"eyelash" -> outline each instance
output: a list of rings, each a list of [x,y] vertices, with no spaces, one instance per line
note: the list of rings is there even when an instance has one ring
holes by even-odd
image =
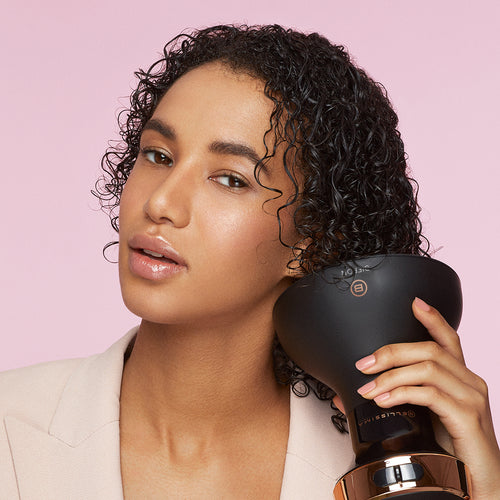
[[[141,155],[149,162],[155,165],[164,165],[171,166],[173,160],[168,154],[163,151],[151,148],[144,148],[140,150]],[[159,155],[163,158],[159,161],[155,161],[154,156]],[[150,157],[151,154],[154,157]]]
[[[226,172],[228,173],[223,173],[215,175],[210,177],[211,181],[213,179],[226,178],[233,181],[236,181],[240,185],[234,186],[218,182],[223,186],[233,190],[237,190],[242,189],[249,187],[248,182],[243,178],[231,172]]]
[[[149,162],[155,165],[165,165],[170,166],[174,162],[169,155],[163,151],[152,148],[142,148],[140,151],[141,155]],[[226,178],[230,180],[227,184],[217,181],[219,184],[232,190],[237,190],[249,187],[249,184],[243,177],[239,176],[232,172],[227,172],[211,176],[210,179],[214,180],[222,178]],[[154,156],[159,155],[163,158],[159,161],[155,161]],[[238,185],[229,185],[232,183],[230,182],[240,184]],[[149,156],[153,154],[153,157]]]

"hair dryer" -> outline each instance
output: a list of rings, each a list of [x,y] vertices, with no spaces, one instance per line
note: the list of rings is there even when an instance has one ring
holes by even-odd
[[[344,404],[357,466],[344,475],[335,485],[334,494],[336,500],[367,500],[397,498],[408,500],[438,500],[469,499],[466,466],[439,446],[434,436],[430,409],[413,405],[405,405],[384,409],[360,396],[357,389],[377,376],[366,376],[355,368],[355,362],[386,344],[431,340],[429,333],[413,316],[410,304],[417,295],[438,310],[453,328],[458,328],[462,310],[462,298],[459,278],[450,267],[434,259],[415,255],[390,254],[366,257],[307,276],[298,280],[279,297],[275,305],[273,315],[277,335],[285,351],[305,371],[334,390]]]

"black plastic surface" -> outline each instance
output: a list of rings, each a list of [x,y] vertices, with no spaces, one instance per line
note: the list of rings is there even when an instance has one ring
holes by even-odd
[[[417,342],[431,339],[428,332],[413,316],[411,306],[413,299],[418,296],[439,310],[452,327],[457,328],[461,319],[462,301],[460,281],[455,272],[448,266],[434,259],[413,255],[389,254],[358,259],[349,265],[328,268],[316,275],[309,275],[297,281],[280,296],[274,307],[274,323],[278,337],[285,351],[303,369],[336,391],[340,396],[348,413],[365,401],[355,390],[375,377],[366,376],[355,368],[355,362],[386,344],[401,342]]]

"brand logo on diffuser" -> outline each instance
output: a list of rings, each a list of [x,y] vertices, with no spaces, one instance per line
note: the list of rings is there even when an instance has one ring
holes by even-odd
[[[368,288],[366,282],[362,280],[359,279],[354,281],[351,285],[350,289],[352,294],[357,297],[360,297],[366,294]]]

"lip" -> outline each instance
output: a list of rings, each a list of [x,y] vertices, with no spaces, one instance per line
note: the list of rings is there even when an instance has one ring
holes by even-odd
[[[155,281],[165,279],[173,276],[183,271],[187,270],[187,264],[183,257],[174,249],[170,243],[160,236],[152,236],[145,234],[136,234],[129,239],[128,244],[130,249],[128,262],[130,270],[133,274],[146,279]],[[141,250],[148,250],[163,255],[167,260],[162,260],[146,254]]]

